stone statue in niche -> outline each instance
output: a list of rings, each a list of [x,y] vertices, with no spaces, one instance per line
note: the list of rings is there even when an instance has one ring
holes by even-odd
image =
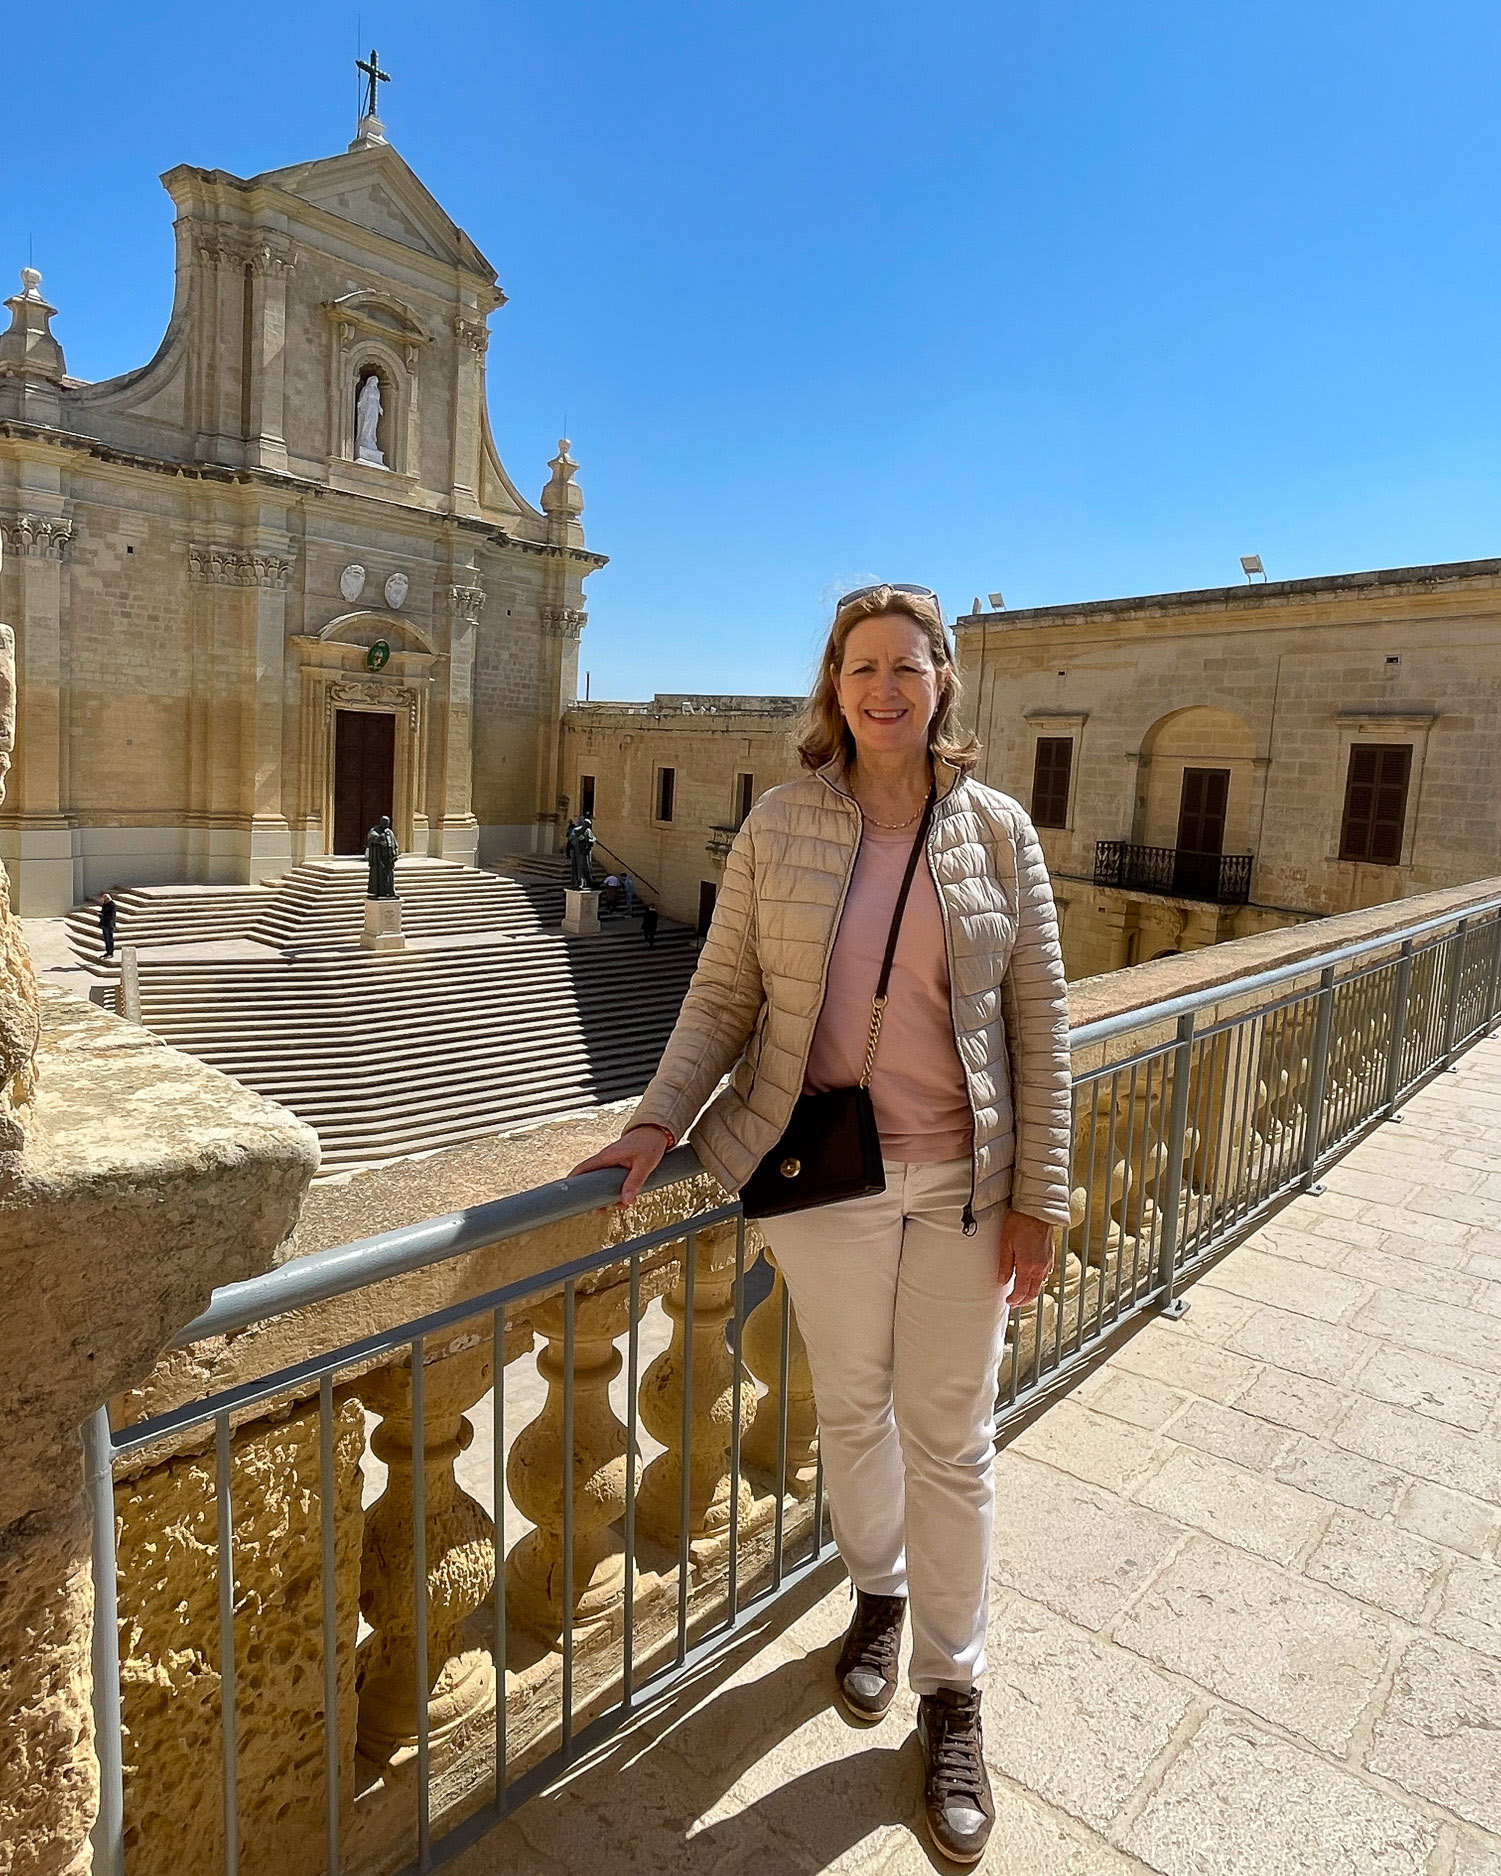
[[[376,373],[370,372],[361,381],[356,400],[356,460],[378,466],[387,466],[378,439],[378,430],[383,407],[380,380]]]
[[[0,864],[0,1152],[17,1150],[24,1144],[25,1132],[21,1111],[31,1102],[36,1086],[35,1056],[40,1034],[39,996],[34,971],[17,916],[10,909],[9,882]],[[4,784],[15,740],[16,694],[15,639],[9,626],[0,624],[0,801],[4,796]]]
[[[365,846],[368,869],[367,898],[374,900],[392,900],[398,898],[394,882],[394,869],[399,850],[389,816],[383,815],[367,835]]]
[[[575,890],[593,890],[592,856],[596,840],[590,818],[581,814],[569,823],[565,835],[565,850],[570,862],[570,887]]]

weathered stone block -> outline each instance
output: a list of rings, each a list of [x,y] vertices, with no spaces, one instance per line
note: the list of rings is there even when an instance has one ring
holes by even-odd
[[[132,1876],[176,1876],[189,1843],[198,1868],[217,1868],[224,1852],[217,1516],[212,1448],[177,1458],[117,1487],[123,1713],[126,1730],[126,1862]],[[240,1869],[247,1876],[315,1876],[324,1868],[325,1806],[322,1622],[323,1574],[318,1411],[312,1407],[275,1424],[257,1423],[235,1433],[232,1450],[236,1635],[235,1656]],[[346,1398],[335,1409],[334,1446],[336,1631],[340,1666],[337,1723],[341,1816],[353,1804],[356,1719],[355,1661],[363,1522],[359,1460],[364,1443],[364,1417],[358,1401]]]

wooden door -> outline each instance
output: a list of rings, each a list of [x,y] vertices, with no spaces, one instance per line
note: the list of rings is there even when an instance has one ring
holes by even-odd
[[[335,720],[334,831],[334,853],[362,855],[367,834],[382,815],[394,816],[394,765],[396,719],[393,714],[338,709]]]
[[[1219,859],[1223,851],[1230,771],[1218,769],[1185,768],[1183,775],[1174,874],[1174,891],[1182,896],[1215,900],[1218,891]]]
[[[698,915],[696,931],[701,939],[707,934],[713,915],[717,894],[716,883],[704,881],[700,885]]]

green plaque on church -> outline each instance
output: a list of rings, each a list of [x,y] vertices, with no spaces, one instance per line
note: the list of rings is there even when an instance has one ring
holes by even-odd
[[[388,641],[379,638],[368,649],[365,662],[368,669],[373,672],[381,670],[388,662],[391,656],[391,648]]]

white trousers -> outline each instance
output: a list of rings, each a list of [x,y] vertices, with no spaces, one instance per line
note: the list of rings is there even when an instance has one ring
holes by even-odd
[[[913,1638],[909,1682],[918,1695],[977,1683],[984,1671],[994,1497],[994,1418],[1010,1284],[999,1277],[999,1236],[1004,1206],[981,1215],[975,1236],[963,1236],[960,1216],[971,1191],[969,1159],[932,1165],[885,1162],[885,1193],[760,1222],[760,1227],[783,1274],[807,1352],[815,1391],[825,1483],[836,1541],[857,1590],[909,1597]]]

